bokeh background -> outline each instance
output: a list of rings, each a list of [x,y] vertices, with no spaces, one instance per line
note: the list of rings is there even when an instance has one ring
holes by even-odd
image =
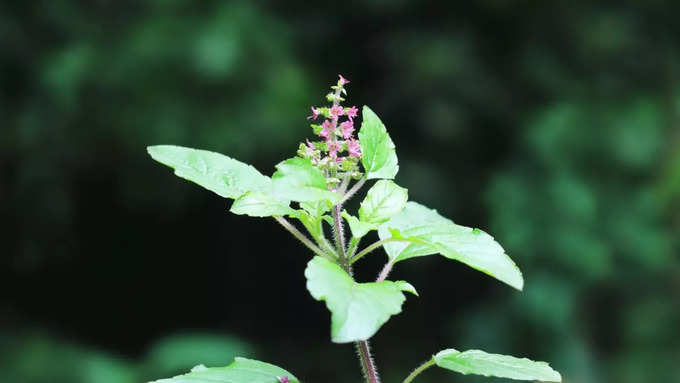
[[[556,2],[489,0],[470,2],[363,1],[330,3],[301,1],[39,1],[0,3],[0,214],[2,218],[0,270],[0,382],[134,383],[177,374],[197,364],[227,365],[236,354],[279,364],[307,382],[360,382],[353,347],[329,343],[329,313],[307,294],[302,270],[311,255],[273,222],[226,214],[230,203],[177,177],[145,154],[147,144],[176,144],[218,151],[250,163],[268,175],[279,160],[294,155],[299,142],[312,134],[304,118],[341,73],[349,79],[349,104],[370,105],[384,121],[397,147],[401,169],[396,181],[410,190],[411,199],[427,204],[462,225],[481,227],[494,235],[525,273],[526,287],[523,294],[455,262],[434,256],[399,264],[392,276],[412,282],[422,294],[382,328],[373,343],[384,382],[398,382],[421,361],[442,348],[475,348],[550,361],[567,382],[680,382],[680,31],[680,3],[674,1]],[[419,382],[475,382],[484,380],[429,370]],[[361,263],[358,279],[373,279],[385,257],[377,253]]]

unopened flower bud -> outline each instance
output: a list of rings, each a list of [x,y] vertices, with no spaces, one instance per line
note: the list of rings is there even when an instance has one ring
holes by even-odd
[[[312,113],[312,115],[308,116],[307,119],[310,120],[316,120],[319,114],[320,113],[318,109],[317,109],[312,106],[311,108],[310,106]]]
[[[344,86],[346,84],[350,83],[350,81],[346,79],[340,74],[337,76],[339,76],[338,85],[340,86]]]

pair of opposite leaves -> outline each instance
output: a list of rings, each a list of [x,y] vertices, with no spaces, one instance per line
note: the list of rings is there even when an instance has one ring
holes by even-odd
[[[551,382],[561,382],[561,375],[544,362],[537,362],[524,358],[517,358],[510,356],[488,353],[478,350],[471,350],[462,352],[452,349],[447,349],[433,355],[427,364],[436,366],[466,375],[471,374],[520,380],[537,380]],[[260,361],[237,357],[231,365],[224,367],[208,368],[202,365],[194,367],[189,373],[171,378],[159,380],[151,383],[279,383],[283,382],[300,383],[298,379],[291,373],[277,366]]]

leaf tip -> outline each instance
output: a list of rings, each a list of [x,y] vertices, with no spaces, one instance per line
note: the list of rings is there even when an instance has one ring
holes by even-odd
[[[397,283],[401,291],[402,291],[408,292],[414,295],[419,297],[419,295],[417,291],[414,286],[409,283],[405,281],[399,281],[395,283]]]

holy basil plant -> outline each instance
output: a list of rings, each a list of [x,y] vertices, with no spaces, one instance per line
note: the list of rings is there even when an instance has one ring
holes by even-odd
[[[479,229],[460,226],[424,205],[408,200],[408,191],[393,181],[399,169],[395,146],[383,123],[371,109],[364,105],[357,139],[354,133],[359,110],[355,107],[342,107],[347,79],[341,77],[326,97],[330,105],[311,108],[312,127],[316,140],[301,143],[295,157],[280,162],[271,177],[264,175],[252,166],[218,153],[170,145],[151,146],[147,149],[153,159],[174,169],[176,175],[233,201],[230,212],[255,217],[272,217],[313,253],[304,272],[308,291],[314,299],[324,302],[331,315],[331,341],[338,343],[355,343],[366,382],[379,383],[377,369],[370,352],[369,340],[392,316],[401,313],[407,293],[418,296],[415,287],[405,281],[391,281],[386,278],[397,263],[413,258],[438,254],[476,269],[518,290],[523,289],[523,278],[518,268],[492,236]],[[437,353],[406,377],[404,383],[410,382],[431,365],[459,373],[560,383],[562,377],[546,363],[475,350],[463,351],[448,349]],[[191,382],[257,383],[298,382],[296,376],[280,368],[260,361],[238,358],[226,367],[197,366],[186,374],[158,381],[170,383]],[[387,255],[387,262],[374,282],[354,281],[352,270],[356,262],[381,246]],[[370,180],[376,180],[368,190],[356,214],[345,210],[342,206]],[[359,243],[374,230],[378,240],[363,248]],[[324,224],[331,226],[332,238],[325,238]]]

